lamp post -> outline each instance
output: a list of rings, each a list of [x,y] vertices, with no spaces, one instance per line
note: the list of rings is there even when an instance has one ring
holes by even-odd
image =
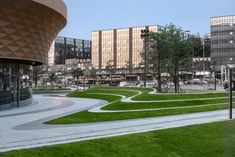
[[[214,77],[215,81],[214,79],[215,83],[215,87],[214,88],[216,92],[217,89],[217,78],[216,80],[217,76],[217,72],[215,66],[214,68]]]
[[[229,110],[229,119],[232,120],[233,119],[233,115],[231,114],[233,114],[233,110],[232,97],[232,91],[233,85],[232,87],[233,83],[232,78],[233,72],[231,67],[230,67],[226,64],[224,65],[228,68],[229,72],[229,105],[230,103],[229,107],[230,105]]]
[[[147,75],[146,77],[147,73],[147,39],[149,36],[149,30],[147,29],[143,29],[145,30],[141,30],[141,39],[143,39],[144,43],[144,87],[146,87],[146,79]]]
[[[86,75],[87,69],[84,65],[84,67],[82,67],[82,69],[84,72],[84,77],[83,81],[84,85],[84,92],[86,89]]]
[[[204,84],[205,78],[205,73],[206,75],[205,70],[205,38],[201,38],[202,46],[203,50],[203,54],[202,58],[203,56],[202,62],[203,60],[203,76],[202,79]]]
[[[215,65],[214,65],[210,67],[212,69],[211,76],[211,80],[212,78],[212,72],[214,72],[214,89],[216,92],[217,88],[217,78],[216,80],[217,76],[217,71],[215,70],[217,70]]]

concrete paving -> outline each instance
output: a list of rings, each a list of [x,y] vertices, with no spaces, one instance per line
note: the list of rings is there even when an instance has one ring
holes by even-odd
[[[4,151],[14,150],[59,144],[99,138],[116,136],[121,135],[144,132],[148,131],[179,127],[197,124],[210,123],[210,122],[223,121],[228,119],[228,112],[227,110],[198,113],[181,115],[160,117],[129,120],[95,123],[71,125],[49,125],[43,124],[43,122],[62,116],[96,107],[96,106],[103,105],[107,102],[93,99],[81,99],[69,98],[58,96],[58,97],[38,95],[34,97],[34,104],[20,108],[0,112],[0,152],[6,152]]]

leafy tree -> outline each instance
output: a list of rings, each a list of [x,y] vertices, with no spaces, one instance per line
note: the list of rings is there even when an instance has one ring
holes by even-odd
[[[158,92],[162,92],[162,82],[161,73],[163,72],[164,66],[163,62],[162,61],[166,58],[166,54],[168,47],[168,42],[167,38],[166,33],[162,32],[151,32],[149,38],[150,43],[151,47],[147,55],[148,65],[152,70],[153,77],[157,78],[158,84],[157,88]]]
[[[54,81],[55,83],[56,81],[58,78],[58,77],[55,72],[50,72],[48,76],[48,78],[52,87]]]
[[[73,69],[71,72],[72,77],[77,81],[77,79],[78,81],[80,77],[84,75],[83,71],[79,68],[75,68],[77,69]],[[78,88],[78,83],[77,85],[77,90]]]
[[[96,81],[97,83],[97,72],[98,70],[93,67],[92,67],[89,72],[90,77],[95,80],[94,83],[94,85]]]
[[[79,68],[75,68],[77,69],[73,69],[71,73],[73,78],[76,80],[77,80],[82,76],[84,75],[83,71]]]
[[[165,27],[161,33],[165,34],[167,38],[167,45],[168,47],[166,52],[167,54],[166,62],[166,67],[168,72],[171,76],[173,82],[174,84],[176,94],[177,93],[179,92],[179,79],[180,75],[179,70],[183,71],[183,67],[187,67],[187,66],[192,60],[192,47],[190,41],[190,36],[185,33],[181,28],[176,26],[172,24],[170,24]]]
[[[116,69],[114,65],[112,60],[109,60],[106,65],[105,69],[108,75],[109,74],[112,81],[112,74],[113,76],[116,72]]]
[[[193,50],[192,53],[193,57],[203,57],[203,48],[204,46],[205,48],[205,57],[210,57],[211,49],[211,44],[210,39],[208,35],[206,35],[203,37],[202,37],[198,34],[196,35],[191,35],[190,38],[190,42],[192,46]],[[203,46],[203,41],[205,45]]]
[[[34,66],[33,69],[33,80],[35,84],[35,87],[39,86],[38,85],[38,81],[43,75],[44,74],[46,73],[44,67],[42,66]]]
[[[125,61],[126,65],[125,63],[125,68],[129,70],[129,73],[132,73],[132,66],[129,61]]]
[[[205,45],[205,57],[210,57],[211,53],[211,42],[210,38],[208,34],[206,34],[203,38]]]

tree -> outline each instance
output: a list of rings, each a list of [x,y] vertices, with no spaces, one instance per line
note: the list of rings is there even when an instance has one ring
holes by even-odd
[[[125,61],[126,65],[125,63],[125,68],[128,69],[129,73],[132,73],[132,66],[129,61]]]
[[[190,43],[190,35],[187,35],[181,28],[176,26],[172,24],[170,24],[165,27],[161,33],[165,34],[167,38],[167,45],[168,47],[166,52],[167,54],[166,63],[165,61],[167,70],[171,77],[174,84],[176,94],[177,93],[179,92],[179,78],[180,74],[179,72],[180,70],[183,71],[183,67],[186,67],[192,60],[192,47]]]
[[[166,33],[162,32],[151,32],[149,38],[150,44],[151,46],[150,50],[147,55],[148,64],[152,70],[153,77],[157,78],[158,84],[157,88],[158,92],[162,92],[162,82],[161,73],[162,73],[164,68],[164,64],[162,64],[162,59],[163,61],[166,57],[166,53],[168,48],[168,43]]]
[[[72,76],[76,81],[79,80],[80,77],[84,75],[83,71],[79,68],[75,68],[77,69],[73,69],[71,73]],[[77,90],[78,88],[78,83],[77,85]],[[84,87],[84,89],[85,89],[85,88]]]
[[[73,69],[71,73],[73,78],[76,80],[77,80],[82,76],[84,75],[83,71],[79,68],[75,68],[77,69]]]
[[[90,69],[90,70],[89,74],[91,78],[95,80],[94,83],[94,85],[97,81],[97,72],[98,70],[93,67]]]
[[[193,50],[192,53],[193,57],[203,57],[203,47],[205,47],[205,57],[210,57],[211,49],[211,43],[210,39],[208,35],[206,35],[203,37],[202,37],[198,34],[196,35],[191,35],[190,38],[190,42],[192,46]],[[203,41],[204,43],[206,45],[203,45]]]
[[[33,69],[33,80],[35,84],[35,87],[39,86],[38,85],[38,81],[42,76],[45,72],[43,66],[34,66]]]
[[[112,82],[112,75],[116,73],[116,69],[114,65],[112,60],[109,60],[106,65],[105,69],[108,75],[109,73],[111,80]]]
[[[58,78],[55,72],[50,72],[48,78],[50,82],[50,83],[52,87],[52,85],[54,81],[55,83]]]

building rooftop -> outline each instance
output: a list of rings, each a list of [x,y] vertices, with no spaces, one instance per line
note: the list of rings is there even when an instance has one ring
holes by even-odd
[[[214,18],[227,17],[231,17],[235,16],[235,15],[222,15],[220,16],[215,16],[211,17],[211,19]]]
[[[86,41],[90,41],[92,40],[82,39],[81,39],[69,37],[58,36],[55,38],[60,38],[73,39],[82,40]]]
[[[141,27],[152,26],[162,27],[164,26],[156,25],[143,25],[141,26],[140,24],[140,26],[126,27],[113,28],[107,29],[102,29],[91,31],[94,32],[101,31],[105,31],[117,29],[122,29],[135,28]]]

